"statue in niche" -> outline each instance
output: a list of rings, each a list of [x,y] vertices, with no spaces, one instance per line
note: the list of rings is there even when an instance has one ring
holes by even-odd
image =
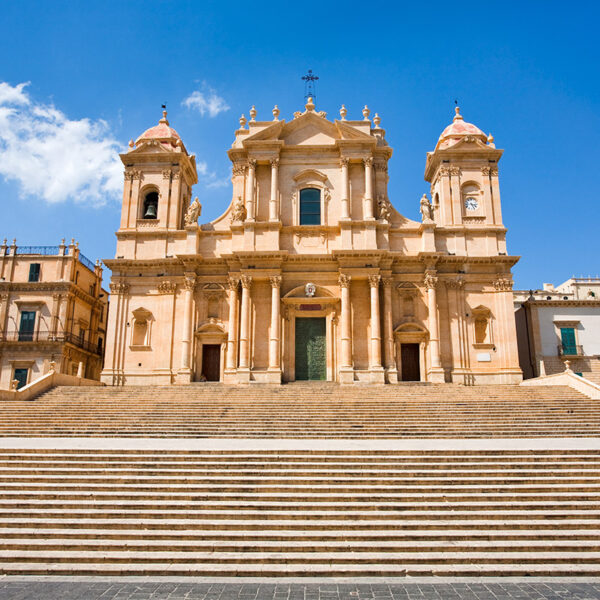
[[[379,219],[385,220],[389,222],[391,217],[391,204],[387,198],[384,194],[380,194],[378,198],[378,211]]]
[[[193,225],[197,224],[198,219],[201,213],[202,206],[199,202],[197,196],[188,209],[185,216],[185,225]]]
[[[433,223],[433,208],[426,195],[424,193],[420,201],[420,211],[423,223]]]
[[[232,213],[232,221],[238,221],[242,222],[246,220],[247,215],[247,211],[241,196],[238,196],[238,200],[234,206]]]

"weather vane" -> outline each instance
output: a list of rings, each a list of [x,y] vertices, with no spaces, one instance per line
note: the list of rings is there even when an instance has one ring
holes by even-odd
[[[314,75],[311,69],[309,69],[307,75],[303,76],[302,79],[305,83],[305,92],[304,99],[308,100],[309,97],[315,100],[316,98],[315,82],[320,78]]]

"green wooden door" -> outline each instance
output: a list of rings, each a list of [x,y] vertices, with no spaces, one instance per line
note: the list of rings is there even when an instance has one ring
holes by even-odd
[[[567,355],[575,355],[577,354],[575,334],[574,328],[561,328],[561,338],[563,353]]]
[[[295,376],[296,380],[326,380],[326,318],[297,318],[295,322]]]

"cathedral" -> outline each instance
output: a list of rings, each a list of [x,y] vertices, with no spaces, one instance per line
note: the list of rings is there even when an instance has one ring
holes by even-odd
[[[198,223],[202,204],[191,196],[197,175],[195,159],[164,115],[157,125],[142,133],[121,157],[125,167],[122,211],[115,258],[103,261],[111,270],[111,301],[102,381],[110,385],[143,385],[218,381],[234,384],[323,380],[342,383],[394,384],[405,381],[514,384],[521,381],[514,319],[511,268],[519,258],[506,253],[506,229],[502,221],[498,168],[502,152],[477,126],[464,121],[459,109],[425,160],[425,177],[431,193],[420,198],[420,222],[401,216],[388,196],[388,162],[392,155],[379,117],[364,107],[361,120],[350,120],[343,105],[338,119],[329,120],[309,98],[304,108],[285,121],[276,106],[269,121],[258,121],[253,107],[248,121],[243,116],[228,154],[232,164],[232,201],[223,214],[211,223]]]

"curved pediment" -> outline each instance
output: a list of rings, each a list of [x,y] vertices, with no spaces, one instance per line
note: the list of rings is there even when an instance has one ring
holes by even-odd
[[[283,298],[306,298],[310,297],[306,295],[306,286],[302,285],[295,288],[288,292]],[[312,298],[331,298],[336,297],[328,290],[318,285],[315,285],[316,290],[314,296],[309,296]]]
[[[309,168],[301,171],[293,176],[293,180],[299,183],[306,181],[314,181],[316,180],[325,183],[328,179],[326,175],[319,171],[318,170]]]
[[[427,329],[418,323],[414,322],[410,322],[399,325],[394,331],[396,333],[413,333],[428,334]]]

